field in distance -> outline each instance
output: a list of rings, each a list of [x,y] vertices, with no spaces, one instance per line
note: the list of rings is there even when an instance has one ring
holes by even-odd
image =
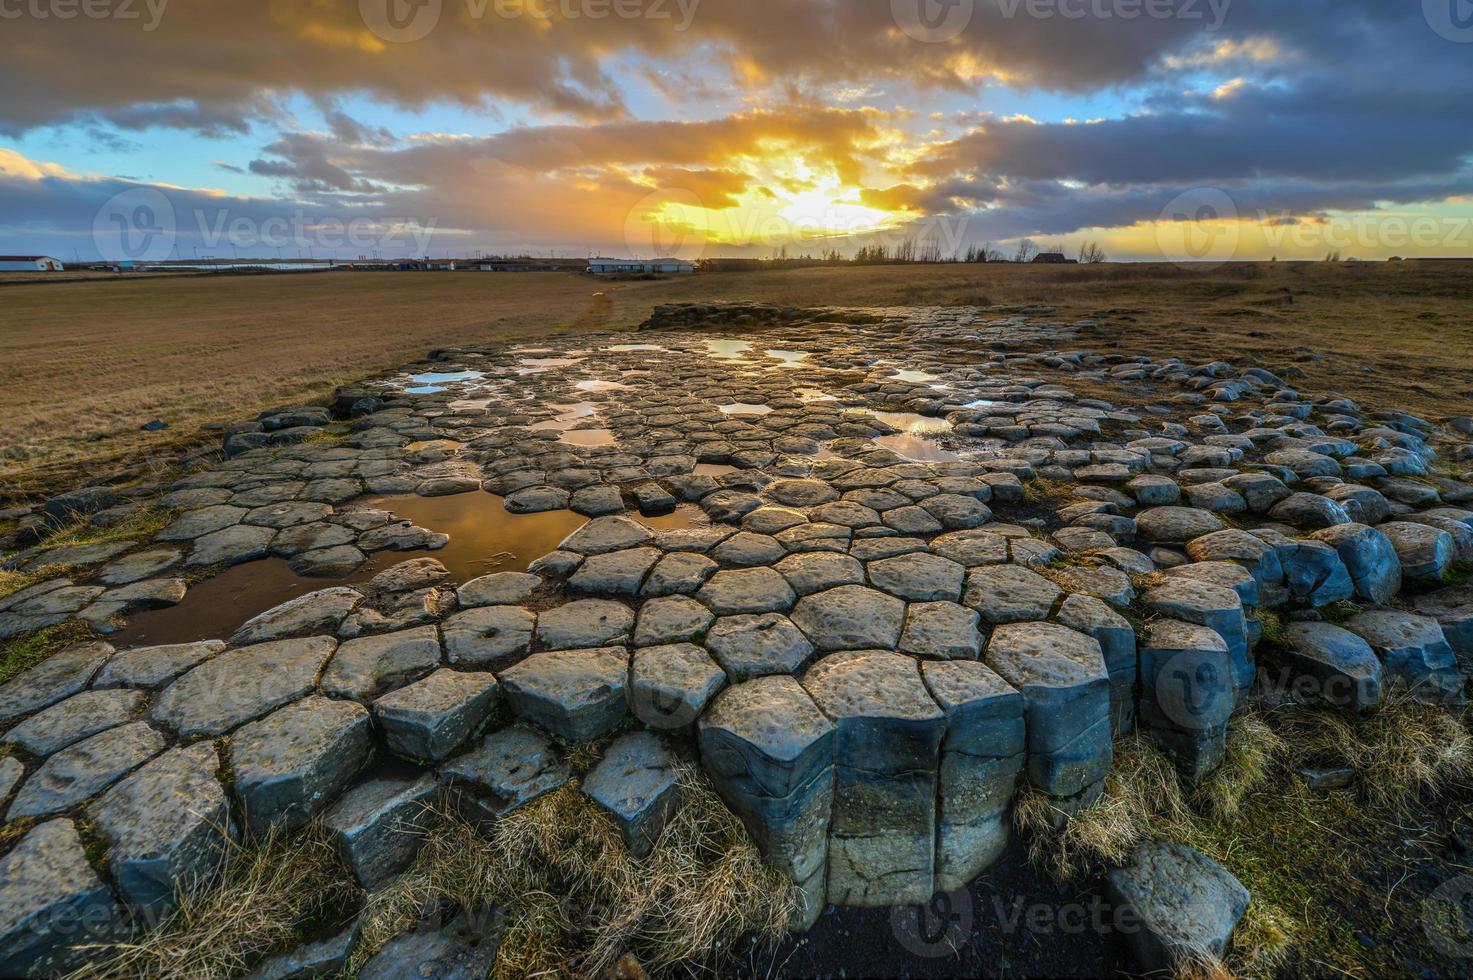
[[[0,495],[21,496],[74,486],[143,451],[163,452],[202,439],[201,424],[245,420],[263,408],[324,397],[331,387],[398,366],[438,346],[536,337],[557,331],[633,329],[660,303],[744,300],[795,306],[950,305],[1051,305],[1059,319],[1098,318],[1101,327],[1079,346],[1205,360],[1303,371],[1294,382],[1314,391],[1337,391],[1371,404],[1439,416],[1473,413],[1473,263],[1383,263],[1243,264],[1203,270],[1165,265],[1019,266],[1008,265],[852,266],[723,273],[648,282],[603,283],[569,273],[329,273],[0,284]],[[140,433],[139,426],[156,417],[170,423],[163,433]]]

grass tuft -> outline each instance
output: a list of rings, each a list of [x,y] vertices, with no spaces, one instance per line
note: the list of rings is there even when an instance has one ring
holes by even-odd
[[[84,516],[58,528],[39,543],[38,547],[46,551],[66,548],[119,542],[151,540],[155,535],[171,524],[177,515],[170,509],[148,506],[140,508],[118,523],[108,527],[96,527]]]
[[[69,980],[203,980],[244,974],[262,957],[302,938],[303,929],[353,905],[353,892],[330,844],[321,833],[311,831],[293,835],[274,834],[254,846],[231,844],[220,884],[210,890],[182,893],[178,910],[142,942],[103,947],[105,955],[70,976]]]
[[[78,643],[88,642],[98,638],[91,628],[79,621],[73,620],[16,638],[0,648],[0,685],[8,681],[59,652]]]
[[[414,866],[390,887],[370,899],[356,964],[417,921],[423,911],[447,900],[464,909],[504,908],[508,914],[494,976],[602,977],[629,953],[653,975],[680,964],[697,964],[749,931],[776,939],[784,933],[798,906],[794,887],[764,864],[738,819],[719,800],[701,775],[689,770],[681,778],[682,805],[648,859],[634,860],[610,817],[571,783],[497,822],[486,839],[454,813],[442,813]]]

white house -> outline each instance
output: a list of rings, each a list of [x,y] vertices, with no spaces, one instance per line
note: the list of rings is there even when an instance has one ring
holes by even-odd
[[[695,272],[695,263],[676,258],[637,259],[594,258],[589,260],[588,272],[592,274],[690,274]]]
[[[58,272],[63,271],[63,264],[60,260],[47,256],[0,256],[0,272],[33,272],[37,271],[46,272]]]

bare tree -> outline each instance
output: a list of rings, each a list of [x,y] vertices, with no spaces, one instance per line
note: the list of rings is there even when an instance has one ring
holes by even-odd
[[[1031,238],[1024,238],[1019,243],[1013,260],[1018,263],[1027,263],[1032,261],[1039,251],[1038,245]]]
[[[1106,253],[1096,241],[1090,241],[1082,244],[1079,254],[1079,262],[1083,264],[1098,264],[1107,261]]]

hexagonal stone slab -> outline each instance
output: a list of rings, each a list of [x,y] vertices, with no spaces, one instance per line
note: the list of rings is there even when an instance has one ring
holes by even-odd
[[[438,791],[438,783],[432,775],[426,774],[417,778],[387,777],[372,779],[348,790],[323,816],[323,823],[340,857],[365,890],[373,892],[412,863],[419,850],[432,815],[430,807]]]
[[[810,552],[787,556],[775,566],[799,596],[806,596],[844,585],[863,585],[865,581],[865,570],[862,563],[849,555],[821,552]]]
[[[217,655],[226,649],[226,644],[218,639],[192,643],[130,649],[114,656],[97,676],[93,686],[100,688],[126,687],[151,689],[164,685],[195,666]]]
[[[1385,604],[1400,591],[1402,583],[1402,567],[1400,558],[1391,540],[1382,531],[1360,524],[1344,524],[1314,532],[1311,537],[1334,548],[1354,582],[1356,594],[1362,599],[1375,605]]]
[[[627,713],[626,689],[629,661],[628,651],[621,646],[598,649],[565,651],[536,654],[502,673],[500,679],[508,703],[515,713],[560,737],[573,742],[588,741],[612,731]]]
[[[572,774],[546,735],[524,726],[516,725],[487,736],[477,747],[453,760],[442,768],[441,775],[451,789],[457,806],[468,819],[485,826],[536,799],[559,788],[570,780]]]
[[[224,789],[216,775],[220,763],[213,743],[204,742],[166,752],[111,788],[88,811],[96,832],[108,843],[108,863],[118,887],[131,906],[159,911],[174,907],[178,889],[205,887],[219,871],[227,849],[232,820]]]
[[[163,751],[167,746],[166,738],[143,722],[134,723],[99,733],[53,755],[22,784],[6,815],[7,820],[41,816],[69,809],[95,795]]]
[[[583,791],[613,816],[634,857],[643,858],[653,850],[663,830],[679,804],[679,775],[676,756],[658,735],[648,732],[631,732],[615,740],[599,763],[584,781]]]
[[[151,716],[186,737],[217,736],[308,694],[315,687],[320,672],[337,647],[337,641],[329,637],[313,637],[268,643],[226,652],[184,674],[159,696]]]
[[[898,645],[901,651],[919,656],[948,660],[957,659],[975,660],[979,657],[983,638],[979,626],[980,618],[977,612],[953,602],[915,602],[907,607],[904,628]]]
[[[894,649],[898,643],[904,624],[905,602],[869,588],[854,585],[840,587],[801,599],[794,610],[792,619],[820,652],[873,649]]]
[[[969,568],[985,565],[1004,564],[1008,559],[1008,540],[1000,534],[978,530],[965,530],[946,534],[933,539],[929,547],[934,553]]]
[[[794,591],[783,576],[773,569],[765,568],[726,570],[717,573],[698,591],[696,598],[718,615],[727,615],[785,611],[791,608],[796,598]]]
[[[239,628],[231,638],[231,646],[239,647],[301,636],[334,634],[343,620],[363,603],[364,597],[360,591],[348,588],[334,588],[304,595],[258,615]]]
[[[1135,687],[1138,677],[1137,637],[1130,622],[1097,599],[1089,596],[1070,595],[1059,608],[1058,620],[1061,624],[1093,638],[1100,644],[1111,685],[1112,726],[1117,734],[1131,730],[1135,721]]]
[[[1185,544],[1196,538],[1222,530],[1224,526],[1221,520],[1209,511],[1182,507],[1159,507],[1146,510],[1136,516],[1137,533],[1146,540],[1162,544]]]
[[[1227,727],[1235,702],[1236,689],[1232,655],[1222,635],[1203,625],[1164,618],[1153,621],[1140,644],[1140,724],[1173,760],[1179,770],[1188,780],[1199,780],[1220,766],[1225,756]]]
[[[85,943],[104,943],[127,936],[127,926],[121,909],[90,865],[72,820],[57,819],[32,828],[0,862],[0,976],[57,976],[84,965],[95,954],[72,947]],[[86,924],[85,935],[78,937],[77,925]]]
[[[1034,621],[1046,618],[1064,593],[1057,585],[1035,572],[1017,565],[1000,565],[973,569],[968,574],[962,603],[978,611],[984,623],[993,624]]]
[[[457,589],[457,597],[462,608],[468,609],[487,606],[518,605],[527,601],[543,581],[539,576],[526,573],[502,572],[481,577],[468,582]]]
[[[358,703],[313,697],[283,708],[266,718],[243,728],[231,737],[231,765],[235,775],[235,792],[250,831],[258,836],[277,826],[289,830],[301,827],[338,797],[368,760],[373,746],[369,713]]]
[[[899,598],[912,601],[956,601],[960,596],[966,572],[962,565],[938,555],[926,553],[913,553],[868,563],[867,570],[870,582],[873,586]]]
[[[703,636],[716,617],[705,605],[685,596],[667,596],[646,601],[640,609],[634,636],[635,646],[652,646],[696,640]]]
[[[641,648],[634,653],[631,673],[630,700],[631,710],[640,721],[652,728],[664,730],[678,729],[694,723],[709,702],[727,682],[727,675],[702,648],[688,643]]]
[[[761,676],[796,672],[812,655],[815,649],[802,631],[787,617],[778,613],[724,617],[716,622],[707,633],[705,645],[735,684]]]
[[[569,580],[568,585],[575,591],[592,595],[613,597],[618,596],[633,597],[638,595],[643,581],[662,555],[658,548],[632,548],[604,554],[591,555],[585,559]]]
[[[419,681],[379,698],[373,705],[373,710],[389,749],[400,756],[416,761],[437,762],[447,758],[477,732],[491,716],[499,699],[500,685],[491,672],[466,673],[444,668]]]
[[[1007,814],[1026,755],[1025,706],[1023,696],[987,666],[972,661],[922,663],[921,672],[932,697],[946,716],[947,732],[941,748],[936,875],[937,890],[949,890],[966,887],[1000,856],[1008,838]]]
[[[1247,622],[1239,596],[1233,589],[1203,581],[1180,578],[1170,580],[1147,591],[1142,598],[1143,604],[1161,616],[1207,627],[1215,631],[1224,641],[1231,656],[1232,683],[1239,696],[1250,688],[1254,680],[1255,668],[1249,649]]]
[[[835,799],[831,825],[828,897],[834,904],[876,907],[924,902],[934,893],[934,864],[936,848],[936,804],[941,742],[946,730],[945,716],[925,688],[917,663],[910,657],[879,651],[835,653],[813,665],[802,681],[817,705],[836,724]]]
[[[1401,563],[1403,576],[1410,581],[1438,585],[1456,557],[1456,542],[1450,533],[1435,527],[1407,522],[1390,522],[1380,526],[1380,530],[1391,542]]]
[[[576,601],[544,611],[539,615],[536,634],[538,643],[553,649],[589,649],[611,644],[628,643],[635,624],[635,614],[628,606],[610,600],[590,599]]]
[[[1029,736],[1028,769],[1031,780],[1041,791],[1056,797],[1074,797],[1105,778],[1113,758],[1108,674],[1098,642],[1090,637],[1065,627],[1042,622],[1000,625],[992,634],[983,661],[1025,697]]]
[[[496,668],[516,661],[529,651],[537,622],[536,615],[520,606],[488,606],[469,610],[446,619],[441,629],[449,663],[458,666]]]
[[[644,525],[630,518],[621,516],[594,518],[563,541],[558,549],[584,555],[599,555],[631,548],[637,548],[653,540],[655,534]]]
[[[426,675],[441,665],[441,651],[438,631],[433,625],[420,628],[344,641],[337,649],[323,675],[320,685],[323,693],[336,697],[365,701],[386,690],[401,686]]]
[[[659,597],[680,594],[694,594],[718,569],[718,563],[704,555],[687,552],[669,553],[659,561],[647,577],[640,593],[646,597]]]

